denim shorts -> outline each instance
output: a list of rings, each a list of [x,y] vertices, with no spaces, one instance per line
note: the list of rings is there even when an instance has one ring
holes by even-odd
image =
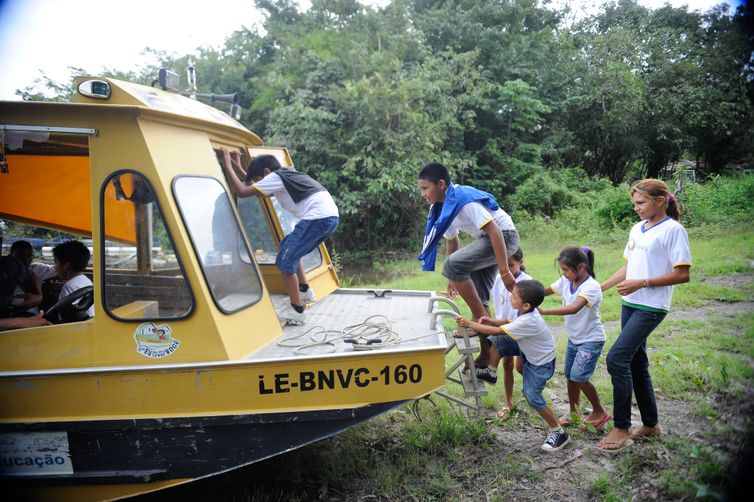
[[[576,382],[587,382],[594,372],[605,342],[586,342],[577,345],[568,340],[566,349],[564,373],[567,379]]]
[[[331,236],[337,227],[339,221],[339,217],[327,217],[314,220],[300,220],[291,233],[284,237],[280,244],[280,249],[275,262],[276,266],[284,273],[289,274],[294,274],[300,262],[301,258],[315,249],[324,241]]]
[[[550,362],[543,365],[534,365],[527,361],[525,355],[521,354],[523,365],[523,393],[527,401],[534,410],[539,412],[547,408],[547,403],[542,395],[544,389],[548,380],[554,375],[555,367],[555,358]]]
[[[494,345],[501,357],[517,356],[521,355],[518,342],[508,335],[499,335],[495,336],[491,336],[487,338],[490,344]]]

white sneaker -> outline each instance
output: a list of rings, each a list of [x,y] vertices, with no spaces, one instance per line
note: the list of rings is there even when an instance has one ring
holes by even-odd
[[[311,287],[305,292],[300,292],[300,299],[302,303],[311,303],[315,301],[316,300],[316,296],[314,291]]]
[[[304,324],[306,316],[304,312],[299,313],[289,304],[287,304],[280,309],[276,311],[276,313],[280,321],[285,321],[287,324],[302,325]]]

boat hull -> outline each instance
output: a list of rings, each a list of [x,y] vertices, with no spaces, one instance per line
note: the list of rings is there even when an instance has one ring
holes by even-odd
[[[3,457],[3,474],[16,490],[39,489],[55,494],[55,487],[71,489],[78,485],[132,485],[131,489],[121,486],[111,492],[100,490],[95,498],[116,498],[148,491],[156,483],[173,480],[187,481],[209,476],[257,462],[331,436],[406,402],[397,401],[344,409],[205,417],[21,424],[4,424],[0,429],[6,448],[13,436],[16,446],[33,437],[66,438],[68,444],[46,445],[46,451],[17,453],[15,457]],[[54,472],[59,467],[56,455],[63,455],[66,447],[72,473]],[[48,454],[52,460],[48,473],[43,472],[46,467],[44,460]]]

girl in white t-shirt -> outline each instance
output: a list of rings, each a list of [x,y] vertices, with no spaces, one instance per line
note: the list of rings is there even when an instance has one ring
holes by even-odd
[[[631,445],[634,439],[657,436],[661,434],[646,345],[647,338],[665,317],[670,307],[674,285],[687,282],[690,278],[691,257],[688,235],[684,227],[679,223],[680,211],[675,198],[663,181],[655,179],[644,179],[634,184],[630,190],[635,211],[642,220],[631,229],[624,254],[627,263],[601,285],[604,292],[615,285],[622,298],[621,332],[607,355],[607,368],[612,380],[614,402],[613,407],[614,427],[605,439],[596,446],[603,451],[615,452]],[[631,429],[631,412],[632,392],[635,396],[642,422],[641,426]]]
[[[568,338],[565,359],[564,373],[567,379],[567,388],[571,417],[561,417],[559,421],[562,426],[570,426],[573,420],[580,420],[580,395],[582,391],[592,405],[592,413],[584,420],[598,429],[604,425],[612,418],[603,407],[595,387],[589,380],[594,372],[606,339],[604,328],[598,311],[602,300],[601,286],[594,277],[594,253],[588,246],[580,247],[566,247],[560,253],[557,260],[563,276],[544,291],[546,295],[557,294],[562,298],[562,307],[555,309],[538,309],[542,315],[563,315]]]

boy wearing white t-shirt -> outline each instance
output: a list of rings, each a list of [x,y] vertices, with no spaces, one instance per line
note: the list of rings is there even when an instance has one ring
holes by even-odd
[[[92,281],[84,274],[90,258],[90,251],[81,241],[67,241],[54,247],[53,252],[56,272],[58,277],[66,281],[61,290],[59,296],[60,300],[80,289],[88,286],[92,286]],[[94,317],[94,308],[92,304],[86,312],[89,318]]]
[[[542,394],[547,382],[554,375],[556,351],[553,337],[547,325],[537,310],[544,298],[544,286],[536,280],[525,280],[516,284],[511,296],[511,305],[520,312],[516,319],[499,327],[473,322],[462,317],[457,317],[457,323],[460,327],[474,329],[481,333],[488,335],[502,335],[510,338],[518,342],[521,353],[523,372],[523,394],[532,408],[538,412],[549,426],[549,433],[541,448],[548,452],[560,450],[569,442],[569,435],[558,422],[551,408],[549,408]],[[500,356],[494,344],[490,349],[490,364],[498,364]]]
[[[304,256],[312,251],[333,234],[339,222],[339,211],[329,192],[318,182],[306,174],[292,169],[283,168],[273,155],[261,155],[254,157],[245,174],[240,167],[240,159],[235,151],[233,159],[227,150],[223,150],[224,160],[223,168],[233,191],[238,197],[276,197],[281,206],[300,219],[293,231],[282,239],[275,263],[281,272],[285,288],[291,302],[276,312],[280,320],[290,324],[303,324],[305,320],[304,304],[315,300],[314,291],[309,287],[301,261]],[[241,183],[240,175],[245,177]]]

